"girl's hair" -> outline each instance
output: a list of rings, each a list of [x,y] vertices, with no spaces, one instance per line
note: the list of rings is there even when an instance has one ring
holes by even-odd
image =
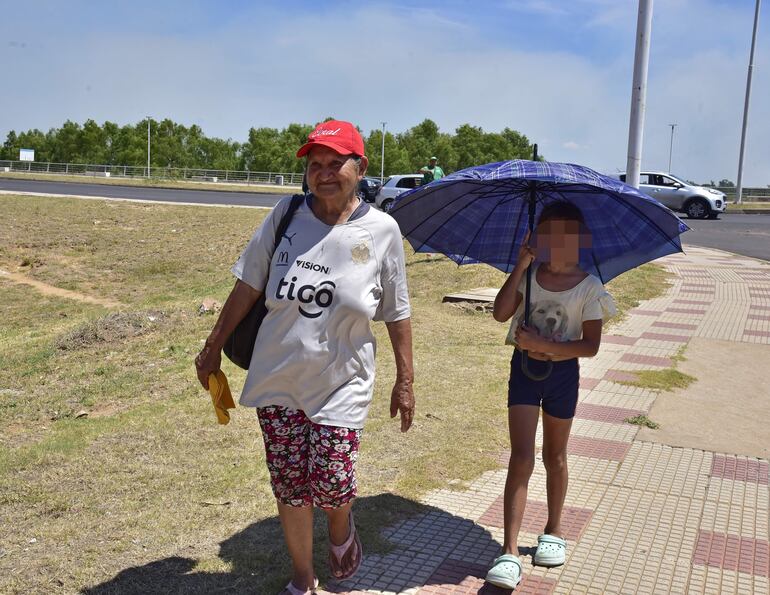
[[[574,221],[579,222],[582,228],[587,228],[581,211],[576,207],[570,203],[564,202],[557,202],[547,205],[542,211],[538,220],[538,225],[546,221],[556,220],[569,221]]]

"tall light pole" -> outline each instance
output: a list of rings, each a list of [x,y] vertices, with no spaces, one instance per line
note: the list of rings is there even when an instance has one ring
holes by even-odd
[[[668,125],[671,127],[671,134],[670,149],[669,154],[668,173],[671,173],[672,154],[673,146],[674,130],[677,125],[676,123]]]
[[[626,183],[638,189],[641,164],[644,118],[646,106],[646,93],[653,5],[653,0],[639,0],[634,69],[633,73],[632,94],[626,174]]]
[[[742,182],[744,159],[745,144],[747,128],[753,69],[756,40],[761,0],[756,0],[752,39],[747,79],[742,128],[739,158],[739,163],[736,187],[736,203],[740,204],[742,201]]]
[[[150,140],[150,124],[151,120],[150,116],[147,116],[147,177],[150,178],[151,176],[150,171],[150,157],[151,153]]]
[[[387,122],[383,121],[381,122],[382,128],[382,134],[381,157],[381,178],[380,182],[383,183],[384,179],[384,172],[385,150],[385,129]]]

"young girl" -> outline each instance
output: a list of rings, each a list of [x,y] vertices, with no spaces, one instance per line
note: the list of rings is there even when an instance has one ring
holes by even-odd
[[[565,563],[567,545],[561,528],[561,518],[568,482],[567,459],[567,443],[577,403],[579,382],[579,357],[593,357],[599,350],[603,321],[615,313],[614,303],[598,278],[579,269],[580,249],[589,247],[590,236],[579,210],[568,203],[554,203],[543,210],[536,229],[534,251],[526,237],[515,268],[498,293],[494,305],[494,318],[501,323],[513,318],[506,343],[516,345],[511,364],[508,399],[508,411],[511,453],[504,497],[504,542],[502,555],[495,560],[486,578],[490,584],[513,590],[521,580],[522,568],[518,555],[518,535],[524,514],[528,484],[535,462],[535,437],[541,406],[543,411],[543,458],[547,479],[548,521],[538,542],[533,564],[552,567]],[[530,322],[528,327],[523,326],[526,270],[537,259],[532,272]],[[533,377],[543,377],[551,361],[551,374],[543,380],[534,380],[522,371],[522,351],[528,351],[527,367]]]

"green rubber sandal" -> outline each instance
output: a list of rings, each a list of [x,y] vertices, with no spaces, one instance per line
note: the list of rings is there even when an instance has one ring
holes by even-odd
[[[562,566],[566,560],[566,541],[556,536],[544,534],[538,537],[538,545],[535,553],[533,557],[533,563],[538,566],[551,567]]]
[[[486,581],[495,586],[507,589],[515,589],[522,580],[522,566],[518,557],[511,554],[504,554],[494,560],[492,567],[488,572],[486,576]]]

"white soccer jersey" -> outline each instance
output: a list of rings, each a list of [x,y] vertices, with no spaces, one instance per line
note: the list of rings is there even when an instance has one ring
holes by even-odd
[[[346,223],[332,226],[325,224],[314,215],[307,201],[300,205],[274,253],[273,249],[277,227],[290,202],[288,197],[279,203],[255,233],[232,270],[240,280],[266,293],[267,314],[260,329],[240,401],[242,405],[256,407],[279,405],[300,409],[315,423],[361,429],[367,415],[373,392],[375,353],[375,340],[370,328],[370,320],[397,321],[410,317],[402,238],[396,222],[389,216],[362,203]]]

